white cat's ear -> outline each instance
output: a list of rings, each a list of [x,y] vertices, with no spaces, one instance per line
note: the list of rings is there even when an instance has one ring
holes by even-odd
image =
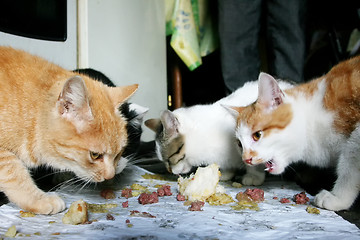
[[[120,87],[108,87],[108,89],[109,95],[116,109],[118,109],[121,104],[127,100],[135,93],[138,88],[138,84],[134,84],[132,85]]]
[[[56,106],[59,113],[62,117],[73,123],[76,128],[79,133],[86,128],[89,122],[93,120],[93,117],[89,102],[88,92],[84,80],[78,76],[74,76],[66,81],[60,94],[57,101]]]
[[[135,111],[137,115],[136,115],[135,119],[142,123],[143,119],[145,115],[149,110],[149,108],[141,106],[137,104],[133,103],[129,103],[129,110],[131,111]]]
[[[145,121],[144,124],[150,129],[155,132],[158,132],[159,128],[162,127],[161,120],[159,119],[149,119]]]
[[[261,72],[259,75],[259,79],[258,98],[257,103],[263,105],[266,109],[271,110],[283,103],[284,94],[280,88],[277,82],[271,75]]]
[[[167,110],[166,110],[164,111],[163,111],[160,118],[163,126],[164,130],[168,136],[171,136],[178,133],[180,131],[178,131],[180,124],[178,120],[175,115],[171,111]]]

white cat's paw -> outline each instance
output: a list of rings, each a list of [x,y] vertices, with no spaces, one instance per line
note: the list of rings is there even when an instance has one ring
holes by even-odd
[[[321,208],[322,208],[335,211],[344,210],[350,208],[350,207],[352,203],[348,203],[345,198],[340,198],[336,196],[330,192],[326,190],[322,190],[321,192],[316,195],[314,200],[315,204],[316,205]]]
[[[55,194],[51,193],[49,193],[41,196],[41,198],[36,200],[31,203],[31,204],[32,205],[27,207],[30,208],[32,212],[39,214],[55,214],[64,210],[65,208],[65,203],[60,197]]]
[[[257,186],[262,185],[265,179],[265,174],[254,174],[248,173],[244,175],[242,179],[242,184],[248,186]]]

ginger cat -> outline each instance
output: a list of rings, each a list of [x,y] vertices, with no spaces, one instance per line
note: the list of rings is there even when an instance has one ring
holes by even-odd
[[[43,165],[62,170],[71,170],[79,177],[86,181],[101,182],[107,179],[111,179],[115,174],[115,168],[127,143],[126,121],[119,111],[119,106],[135,92],[138,86],[134,85],[123,87],[109,87],[84,75],[65,70],[45,60],[22,51],[6,47],[0,47],[0,174],[0,188],[10,200],[25,210],[40,214],[53,214],[64,210],[65,204],[61,198],[54,194],[45,193],[35,185],[27,169]]]
[[[356,57],[338,64],[325,75],[312,81],[288,90],[282,91],[275,80],[269,75],[261,73],[259,77],[259,95],[257,101],[246,107],[236,107],[234,112],[237,117],[236,135],[241,143],[243,150],[242,158],[245,163],[249,165],[265,164],[267,172],[280,175],[291,162],[303,161],[309,165],[322,167],[335,166],[337,170],[337,179],[331,192],[323,190],[315,196],[315,204],[320,207],[331,210],[341,210],[350,208],[358,195],[360,182],[360,57]]]

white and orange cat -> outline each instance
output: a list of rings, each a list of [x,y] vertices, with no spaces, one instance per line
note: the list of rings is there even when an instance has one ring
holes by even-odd
[[[64,210],[65,206],[64,202],[61,198],[54,194],[44,192],[35,185],[28,171],[29,168],[45,165],[56,169],[73,171],[77,176],[87,181],[100,182],[114,177],[116,167],[121,158],[122,153],[127,143],[126,121],[119,111],[119,106],[137,90],[137,84],[125,87],[109,87],[84,75],[65,70],[45,60],[22,51],[0,46],[0,191],[4,192],[9,200],[25,210],[40,214],[53,214]]]
[[[312,81],[284,91],[280,89],[274,78],[262,72],[259,76],[259,93],[257,101],[246,107],[235,107],[234,113],[237,117],[236,135],[241,143],[243,150],[242,158],[244,162],[249,165],[265,164],[267,171],[273,174],[281,174],[288,165],[297,161],[303,161],[310,165],[324,167],[337,166],[337,179],[331,192],[323,190],[315,196],[315,204],[320,207],[331,210],[341,210],[350,208],[359,193],[360,184],[360,56],[338,64],[325,75]]]

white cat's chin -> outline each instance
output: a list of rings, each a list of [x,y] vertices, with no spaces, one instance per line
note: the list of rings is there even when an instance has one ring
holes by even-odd
[[[177,175],[178,174],[185,174],[190,172],[192,168],[192,166],[187,163],[188,162],[183,161],[173,166],[171,166],[171,170],[173,174]]]
[[[265,171],[266,171],[274,175],[278,175],[284,172],[285,168],[286,167],[284,167],[280,164],[279,163],[279,162],[272,159],[273,160],[270,160],[266,162],[265,163]]]

